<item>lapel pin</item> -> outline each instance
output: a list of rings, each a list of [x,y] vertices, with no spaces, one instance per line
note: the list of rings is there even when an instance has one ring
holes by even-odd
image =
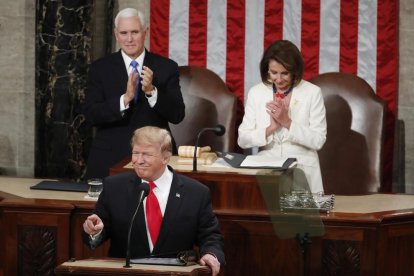
[[[180,194],[178,193],[176,193],[176,197],[179,198],[180,198]]]

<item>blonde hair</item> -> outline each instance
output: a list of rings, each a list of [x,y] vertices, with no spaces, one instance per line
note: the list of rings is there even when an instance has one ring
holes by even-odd
[[[167,152],[172,154],[172,139],[170,134],[168,130],[162,128],[151,126],[146,126],[135,130],[133,136],[131,140],[131,148],[135,145],[145,145],[160,144],[160,152],[162,153]]]

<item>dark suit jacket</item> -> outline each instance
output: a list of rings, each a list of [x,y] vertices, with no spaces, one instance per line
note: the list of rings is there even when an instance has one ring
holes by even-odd
[[[103,177],[109,175],[109,168],[131,154],[130,140],[135,129],[148,125],[161,127],[170,130],[169,123],[177,124],[181,122],[185,115],[185,108],[179,83],[179,76],[178,65],[174,61],[146,51],[144,65],[150,68],[153,72],[153,84],[158,90],[157,104],[151,108],[141,88],[137,104],[130,102],[130,107],[122,114],[120,110],[120,98],[126,91],[128,76],[120,50],[94,62],[90,65],[88,84],[84,108],[84,114],[87,120],[92,126],[96,126],[95,138],[92,144],[88,158],[87,171],[86,177]],[[175,141],[173,152],[176,153]]]
[[[201,255],[209,252],[216,255],[221,264],[225,263],[223,248],[223,237],[219,229],[218,221],[212,209],[210,191],[206,186],[195,180],[173,172],[173,179],[158,239],[151,254],[166,257],[176,257],[179,251],[190,250],[198,245]],[[138,199],[141,188],[141,181],[133,171],[107,177],[104,181],[104,187],[97,202],[95,212],[102,220],[104,224],[104,230],[102,234],[102,241],[110,239],[109,257],[124,258],[126,253],[127,235],[131,219],[138,204]],[[131,238],[131,257],[134,258],[151,256],[145,224],[144,208],[140,206],[133,226]],[[89,243],[89,238],[84,231],[84,241]]]

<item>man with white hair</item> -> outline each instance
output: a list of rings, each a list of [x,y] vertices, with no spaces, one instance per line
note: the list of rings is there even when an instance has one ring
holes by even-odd
[[[185,107],[179,82],[179,75],[177,63],[167,58],[149,52],[144,45],[145,39],[148,35],[149,28],[143,13],[132,8],[126,8],[119,12],[114,21],[115,25],[114,32],[117,41],[121,49],[92,63],[90,67],[84,110],[84,114],[88,123],[97,128],[88,158],[86,178],[103,177],[109,175],[109,168],[129,155],[128,142],[134,130],[144,126],[155,126],[169,130],[169,123],[178,124],[185,118]],[[177,152],[175,143],[173,139],[173,153]]]

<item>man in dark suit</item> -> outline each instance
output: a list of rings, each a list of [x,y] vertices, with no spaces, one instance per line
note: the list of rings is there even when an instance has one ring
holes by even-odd
[[[219,229],[218,221],[212,209],[209,188],[197,181],[176,173],[168,165],[172,152],[171,136],[167,130],[156,127],[147,126],[136,130],[132,139],[132,162],[135,172],[128,172],[106,177],[103,184],[103,190],[99,197],[93,214],[86,219],[83,225],[85,242],[94,248],[106,240],[110,239],[109,257],[126,257],[128,230],[131,219],[138,205],[138,199],[144,182],[149,182],[154,187],[139,208],[136,219],[131,232],[131,258],[155,256],[170,257],[176,257],[178,252],[192,249],[197,246],[201,254],[200,264],[210,266],[214,275],[218,275],[220,269],[220,265],[225,263],[223,248],[223,237]],[[159,207],[161,223],[157,230],[153,232],[153,215]],[[154,194],[157,199],[157,207],[153,207],[148,200],[153,200]]]
[[[86,178],[101,178],[109,175],[109,168],[123,159],[129,154],[128,142],[134,130],[140,127],[149,125],[161,127],[170,131],[169,123],[177,124],[181,122],[185,115],[185,107],[182,96],[179,81],[179,73],[177,63],[167,58],[151,53],[145,49],[144,42],[149,30],[143,14],[135,9],[127,8],[119,12],[115,19],[115,26],[114,31],[116,39],[121,49],[117,52],[109,55],[92,63],[90,67],[84,110],[85,119],[92,125],[96,127],[95,137],[88,157]],[[175,144],[173,139],[173,153],[177,152]]]

